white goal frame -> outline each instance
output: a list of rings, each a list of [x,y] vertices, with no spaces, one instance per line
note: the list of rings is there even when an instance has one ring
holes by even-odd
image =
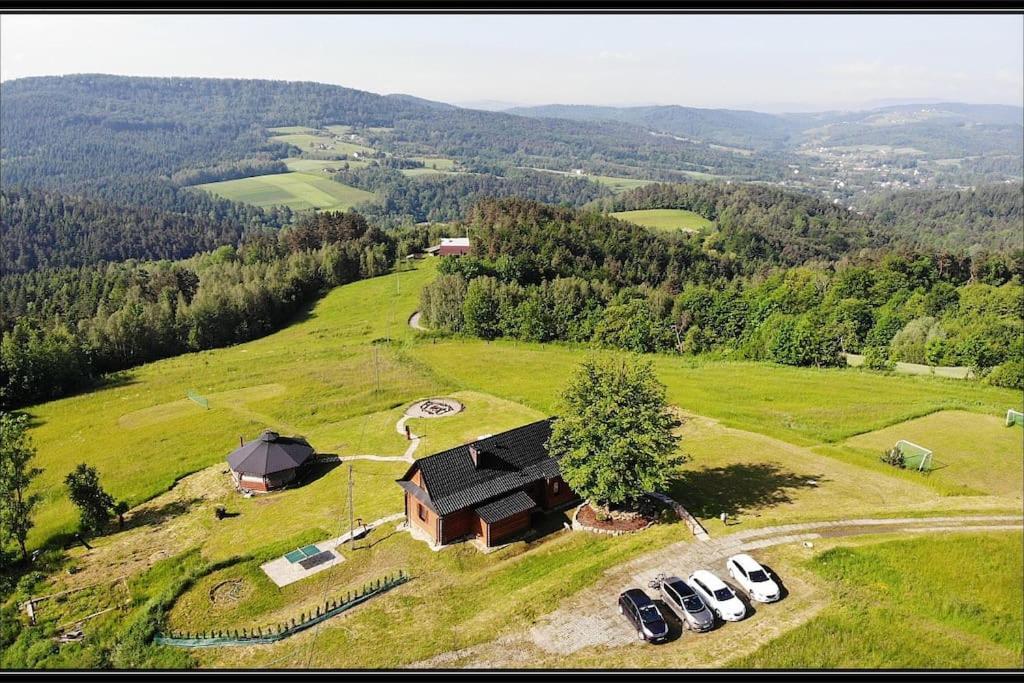
[[[1024,413],[1013,409],[1008,409],[1006,415],[1005,426],[1010,427],[1017,423],[1018,420],[1024,422]]]
[[[933,452],[931,450],[907,440],[901,439],[896,442],[895,447],[899,450],[901,445],[905,445],[924,451],[921,461],[917,469],[919,471],[923,471],[926,465],[931,465]]]

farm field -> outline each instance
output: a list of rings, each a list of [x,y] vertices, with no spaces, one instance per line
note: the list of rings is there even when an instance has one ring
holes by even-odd
[[[443,157],[410,157],[412,160],[422,162],[429,169],[441,171],[453,171],[455,167],[456,163],[454,160]]]
[[[331,210],[346,210],[359,203],[374,200],[373,194],[357,188],[351,187],[322,176],[301,172],[290,172],[282,174],[265,175],[199,185],[194,186],[224,198],[261,207],[276,206],[287,206],[296,210],[314,209]]]
[[[286,329],[246,344],[158,361],[124,373],[107,388],[30,408],[43,499],[30,540],[32,546],[73,529],[74,514],[60,480],[80,460],[95,465],[107,490],[132,504],[127,530],[95,539],[93,550],[69,549],[76,575],[55,574],[46,590],[51,592],[123,573],[132,576],[138,591],[170,590],[167,576],[188,570],[195,581],[170,606],[169,624],[179,630],[264,627],[307,611],[361,584],[401,569],[415,573],[413,582],[322,627],[271,646],[195,651],[202,665],[232,666],[241,653],[252,666],[403,666],[492,640],[531,623],[632,556],[692,537],[681,523],[659,525],[640,534],[613,538],[560,531],[483,555],[467,544],[435,552],[388,524],[370,533],[363,550],[344,551],[345,562],[278,591],[258,565],[298,546],[337,536],[346,529],[348,463],[318,466],[303,486],[263,497],[241,498],[234,491],[222,460],[242,435],[250,438],[264,427],[307,436],[322,454],[391,456],[391,461],[353,459],[355,515],[367,521],[402,512],[402,499],[394,482],[409,465],[397,458],[410,445],[394,428],[409,402],[432,396],[454,396],[467,406],[457,417],[409,420],[409,427],[423,438],[415,457],[556,413],[558,392],[586,348],[422,336],[407,325],[422,286],[434,276],[437,260],[424,260],[408,270],[336,288]],[[970,450],[1020,397],[1015,392],[962,381],[837,369],[821,370],[654,355],[656,370],[669,389],[669,400],[686,412],[682,448],[689,457],[671,493],[694,511],[714,536],[745,528],[842,516],[924,515],[932,512],[1019,513],[1021,502],[1008,483],[1019,477],[1020,453],[982,474],[963,468],[973,480],[970,495],[922,477],[858,461],[850,454],[821,453],[821,448],[874,448],[858,441],[900,424],[910,433],[937,427],[924,421],[957,411],[957,424],[971,426],[962,440],[951,442],[949,477],[984,453]],[[121,621],[114,614],[95,620],[93,630],[117,639]],[[54,624],[72,612],[85,614],[92,603],[71,601],[46,617]],[[210,400],[208,411],[184,398],[191,388]],[[736,523],[726,529],[715,518],[725,509]],[[231,516],[217,522],[213,506],[223,504]],[[999,426],[998,438],[1012,438],[1011,430]]]
[[[633,211],[615,212],[611,216],[639,225],[666,232],[680,231],[691,232],[713,226],[712,222],[694,212],[680,209],[650,209]]]
[[[338,160],[311,159],[303,158],[289,158],[283,161],[290,171],[294,171],[308,173],[319,173],[326,169],[341,169],[345,164],[350,168],[363,168],[369,165],[368,161],[350,159],[342,161]]]
[[[350,155],[354,153],[369,154],[375,152],[371,148],[345,140],[335,140],[333,136],[318,135],[315,131],[307,131],[272,136],[272,140],[289,144],[296,146],[305,153],[314,153],[318,155],[335,156]],[[319,145],[325,145],[324,149],[320,149]],[[340,135],[345,135],[346,133],[336,133]]]
[[[599,175],[598,175],[586,176],[591,180],[607,186],[616,194],[620,193],[650,184],[657,181],[640,179]]]

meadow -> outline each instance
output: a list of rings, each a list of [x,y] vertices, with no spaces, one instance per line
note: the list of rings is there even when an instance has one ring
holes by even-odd
[[[375,197],[372,193],[337,182],[321,175],[297,171],[287,173],[258,176],[198,185],[196,187],[228,199],[261,207],[278,206],[287,206],[295,210],[315,209],[328,210],[346,210],[361,202],[372,201]]]
[[[307,173],[322,173],[324,169],[333,170],[340,170],[344,164],[353,169],[359,168],[363,168],[369,165],[369,161],[350,159],[344,161],[334,160],[299,158],[289,158],[283,161],[289,170]]]
[[[593,583],[605,569],[637,554],[690,537],[682,524],[663,524],[638,535],[611,538],[559,532],[484,555],[466,544],[435,553],[389,525],[374,531],[361,550],[346,551],[344,563],[280,590],[259,570],[259,563],[300,545],[336,536],[344,531],[349,463],[356,483],[354,514],[367,521],[402,511],[402,498],[394,483],[409,463],[362,460],[314,469],[303,486],[246,500],[234,492],[223,460],[243,436],[250,439],[265,427],[307,436],[321,454],[399,456],[410,445],[394,427],[411,401],[432,396],[454,396],[467,408],[455,417],[409,420],[409,427],[422,438],[417,457],[558,412],[558,393],[588,347],[483,341],[417,333],[407,325],[422,286],[436,274],[437,260],[427,258],[402,271],[336,288],[280,332],[248,343],[159,361],[123,373],[99,390],[29,408],[42,473],[34,489],[44,496],[29,543],[33,548],[74,528],[75,514],[63,491],[62,477],[80,461],[95,465],[110,493],[133,504],[126,530],[93,539],[93,550],[68,549],[76,574],[51,576],[46,592],[125,574],[140,586],[157,585],[169,561],[193,572],[188,584],[161,594],[172,627],[181,630],[264,626],[298,614],[368,580],[402,569],[414,573],[414,581],[314,633],[308,632],[274,646],[197,652],[200,663],[217,666],[235,665],[240,652],[252,666],[401,666],[523,629],[563,599]],[[1000,426],[1006,407],[1021,406],[1018,393],[973,382],[842,369],[797,368],[664,355],[651,357],[672,403],[683,411],[682,451],[689,457],[670,492],[692,510],[714,535],[726,532],[715,519],[724,509],[743,527],[846,516],[922,515],[931,512],[1020,512],[1020,432]],[[943,457],[950,467],[927,476],[896,471],[877,462],[874,449],[898,433],[915,440],[941,427],[951,434]],[[49,625],[92,607],[85,597],[49,614]],[[118,616],[98,618],[93,632],[120,639]],[[208,411],[185,398],[189,388],[210,399]],[[211,511],[218,504],[232,514],[218,522]],[[218,599],[221,585],[230,585],[231,599]]]
[[[610,188],[613,193],[617,194],[650,184],[657,181],[641,179],[610,176],[598,175],[591,175],[587,178]]]
[[[1022,576],[1022,546],[1019,532],[993,535],[905,539],[854,547],[835,547],[813,558],[807,565],[827,583],[832,600],[822,613],[743,658],[730,662],[730,666],[762,668],[1020,668],[1024,638]]]
[[[350,156],[355,153],[362,154],[372,154],[374,149],[346,140],[336,140],[335,135],[343,137],[348,135],[348,130],[346,126],[344,131],[334,132],[330,135],[322,135],[314,131],[305,130],[301,132],[293,132],[271,136],[272,140],[293,145],[297,147],[305,153],[313,153],[319,156]]]
[[[712,222],[694,212],[680,209],[650,209],[633,211],[613,212],[611,216],[639,225],[661,231],[669,232],[676,231],[693,232],[705,228],[713,226]]]

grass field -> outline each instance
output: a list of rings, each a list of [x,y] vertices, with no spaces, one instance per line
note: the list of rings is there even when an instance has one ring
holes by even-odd
[[[413,572],[414,581],[325,627],[268,647],[197,652],[204,665],[236,666],[240,655],[252,666],[400,666],[522,629],[570,595],[595,581],[605,569],[638,553],[689,537],[680,524],[658,526],[640,535],[612,538],[561,532],[484,556],[468,545],[436,552],[387,526],[373,533],[367,549],[347,553],[345,563],[281,590],[270,586],[257,565],[297,545],[339,535],[345,528],[347,464],[319,469],[304,486],[263,497],[241,498],[233,491],[223,460],[242,435],[250,438],[264,427],[307,436],[320,453],[398,455],[409,445],[394,427],[409,402],[431,396],[455,396],[467,409],[455,417],[408,422],[423,439],[417,457],[557,412],[557,394],[587,349],[581,347],[425,337],[410,329],[406,320],[418,305],[419,289],[435,275],[437,260],[424,260],[410,270],[336,288],[283,331],[245,344],[163,360],[129,371],[103,389],[29,408],[42,473],[35,488],[43,496],[30,546],[73,528],[75,517],[61,480],[79,461],[95,465],[110,493],[133,503],[127,530],[95,539],[93,551],[69,550],[80,571],[73,575],[55,574],[48,591],[121,574],[143,577],[178,557],[183,567],[226,560],[234,564],[199,576],[171,610],[170,623],[180,629],[264,626],[291,617],[368,579],[401,569]],[[812,369],[652,356],[671,402],[690,414],[682,431],[683,449],[690,457],[672,491],[717,534],[724,530],[713,520],[724,509],[747,526],[854,515],[919,514],[934,510],[1019,511],[1020,451],[999,460],[1016,431],[998,426],[1007,407],[1021,405],[1019,393],[969,382],[841,369]],[[863,455],[892,440],[893,429],[915,442],[944,429],[948,467],[926,478],[889,469]],[[394,482],[408,463],[356,460],[354,513],[367,521],[402,510],[402,498]],[[190,388],[211,400],[207,411],[184,398]],[[211,511],[219,503],[235,515],[217,522]],[[962,476],[975,495],[943,496],[956,491]],[[90,604],[70,602],[62,610],[87,610]],[[232,586],[226,599],[217,598],[220,584]],[[976,470],[980,458],[995,464]]]
[[[1019,532],[993,535],[911,539],[852,548],[836,547],[814,558],[808,565],[827,582],[834,597],[829,606],[815,618],[729,665],[747,668],[1020,668],[1024,628],[1022,617],[1022,546]]]
[[[402,568],[413,573],[410,584],[370,603],[346,616],[326,623],[317,636],[310,631],[272,646],[245,649],[248,665],[335,667],[399,667],[452,650],[483,643],[510,629],[524,629],[561,600],[595,581],[604,569],[620,562],[675,532],[675,528],[665,526],[649,535],[612,538],[559,532],[530,545],[520,542],[485,556],[467,545],[434,552],[404,533],[382,533],[371,551],[348,552],[346,561],[309,580],[278,590],[258,590],[264,580],[254,562],[220,573],[190,591],[171,613],[170,623],[177,628],[199,630],[211,624],[253,625],[261,616],[286,617],[320,601],[325,592],[330,598],[362,582]],[[198,607],[210,603],[210,589],[219,582],[239,578],[253,583],[250,597],[218,616]],[[239,653],[239,649],[197,652],[205,666],[230,666]]]
[[[657,181],[640,179],[598,175],[586,176],[592,180],[608,187],[616,194],[620,193],[650,184]]]
[[[278,142],[282,142],[296,146],[305,153],[314,153],[318,155],[352,155],[353,153],[366,154],[372,153],[374,149],[345,140],[335,140],[333,135],[319,135],[314,132],[289,133],[281,135],[275,135],[271,139]],[[326,149],[320,148],[321,143]],[[338,134],[343,136],[348,132]]]
[[[345,164],[354,169],[359,168],[363,168],[369,165],[369,161],[350,159],[345,161],[301,158],[290,158],[283,161],[289,170],[293,171],[309,173],[319,173],[326,169],[340,169]]]
[[[261,207],[286,206],[296,210],[312,209],[335,210],[346,210],[361,202],[374,200],[373,194],[312,173],[290,172],[288,173],[267,175],[203,184],[196,187],[228,199]]]
[[[722,512],[728,513],[731,524],[747,527],[830,519],[951,510],[1012,509],[1019,499],[1019,489],[1014,493],[1003,488],[986,492],[1000,497],[962,498],[936,495],[949,492],[941,488],[937,490],[920,477],[895,477],[883,468],[863,468],[860,463],[822,456],[819,452],[752,432],[728,428],[708,418],[687,415],[681,434],[683,450],[689,458],[671,489],[671,494],[702,522],[712,535],[734,531],[736,526],[724,527],[719,519]],[[1008,459],[991,470],[1012,481],[1020,475],[1021,450],[1018,446],[1017,462]],[[982,420],[988,416],[971,415]]]
[[[232,347],[189,354],[148,364],[124,374],[124,381],[104,389],[29,408],[34,425],[32,435],[38,448],[37,464],[45,470],[37,481],[43,500],[31,538],[35,544],[55,533],[71,530],[75,514],[63,491],[62,478],[80,461],[97,466],[105,486],[116,496],[136,504],[167,489],[180,476],[221,461],[236,446],[239,434],[253,436],[264,427],[275,427],[286,433],[319,433],[354,418],[379,412],[445,390],[433,377],[399,360],[396,349],[378,349],[379,385],[374,372],[372,339],[387,336],[402,340],[412,334],[405,321],[418,302],[418,288],[433,276],[434,261],[423,261],[418,269],[360,282],[334,290],[294,325],[268,337]],[[211,398],[210,411],[184,400],[190,387]],[[363,444],[354,438],[350,446],[357,452]],[[258,382],[253,379],[253,367],[259,367]],[[254,396],[253,387],[263,387]]]
[[[801,368],[734,361],[716,361],[660,355],[651,357],[662,381],[667,384],[669,401],[692,413],[714,418],[731,427],[764,434],[798,445],[815,445],[844,439],[943,409],[958,409],[1003,416],[1007,408],[1022,404],[1019,392],[968,382],[902,375],[889,376],[856,370]],[[586,351],[572,346],[501,341],[451,340],[413,346],[409,353],[453,386],[485,391],[547,413],[555,413],[558,393]],[[493,357],[501,357],[502,363],[493,363]]]
[[[435,169],[439,171],[453,171],[455,167],[456,163],[454,160],[443,157],[411,157],[412,160],[423,162],[428,169]]]
[[[406,445],[393,426],[408,402],[431,395],[463,391],[467,406],[479,405],[462,416],[432,421],[413,420],[410,427],[425,436],[421,455],[470,437],[557,412],[557,395],[583,353],[569,346],[454,340],[414,343],[406,319],[418,303],[418,288],[432,277],[434,261],[424,261],[418,269],[349,285],[333,291],[296,324],[268,337],[234,347],[184,355],[136,368],[107,388],[30,408],[39,464],[44,470],[37,484],[44,498],[31,539],[35,545],[55,532],[70,530],[74,514],[59,482],[79,460],[96,465],[112,494],[136,504],[167,489],[177,477],[220,461],[243,433],[250,436],[265,426],[307,435],[322,452],[400,454]],[[1021,400],[1016,392],[972,383],[923,377],[887,376],[851,370],[805,369],[733,362],[699,362],[658,355],[654,360],[660,377],[668,386],[669,400],[689,412],[717,420],[725,426],[770,437],[792,445],[835,448],[843,453],[824,453],[917,484],[922,478],[915,473],[899,473],[879,463],[867,433],[943,409],[1000,416]],[[939,461],[964,462],[963,477],[986,477],[996,483],[991,492],[1010,492],[1020,475],[1012,458],[990,474],[974,469],[978,440],[1005,445],[1013,436],[992,417],[959,441],[949,436],[959,451],[935,449]],[[927,441],[914,423],[876,438],[888,445],[899,432],[912,440]],[[184,398],[190,388],[211,399],[211,410],[204,410]],[[948,467],[929,476],[936,483],[961,477],[959,467]],[[370,341],[389,335],[402,345],[372,348]],[[965,429],[966,417],[949,426],[953,431]],[[379,387],[373,371],[374,352],[377,356]],[[260,367],[258,382],[253,382],[252,367]]]
[[[617,212],[610,214],[614,217],[656,230],[669,232],[676,231],[683,231],[690,232],[713,226],[712,222],[691,211],[676,209],[651,209],[643,210]]]
[[[867,459],[877,460],[883,451],[893,447],[898,440],[904,439],[923,446],[933,451],[933,470],[927,475],[911,474],[916,477],[925,476],[927,480],[935,480],[952,488],[962,487],[968,492],[979,492],[1020,498],[1024,492],[1024,447],[1020,430],[1005,427],[1004,419],[994,415],[981,415],[959,411],[944,411],[850,438],[840,445],[849,452]]]

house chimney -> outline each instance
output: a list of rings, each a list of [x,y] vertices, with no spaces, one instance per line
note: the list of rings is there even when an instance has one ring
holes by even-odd
[[[471,458],[473,462],[474,468],[479,468],[479,452],[475,445],[470,444],[469,447],[469,453]]]

